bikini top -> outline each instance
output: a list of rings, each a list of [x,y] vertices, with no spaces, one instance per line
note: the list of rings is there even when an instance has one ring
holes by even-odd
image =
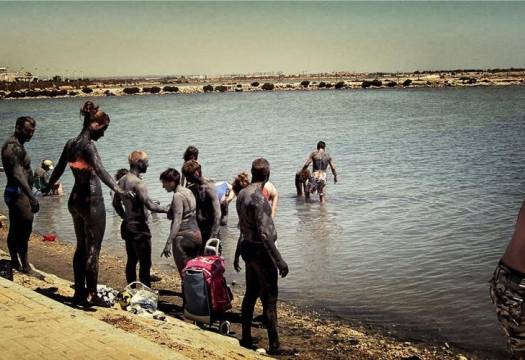
[[[84,160],[85,159],[79,158],[78,159],[72,162],[71,161],[68,163],[71,169],[80,170],[86,170],[90,171],[94,169]]]

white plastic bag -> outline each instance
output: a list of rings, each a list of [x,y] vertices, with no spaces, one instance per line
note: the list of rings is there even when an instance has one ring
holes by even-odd
[[[130,302],[130,307],[139,306],[143,309],[154,312],[157,309],[159,296],[158,293],[142,283],[137,281],[131,283],[125,288],[132,296]],[[132,285],[135,285],[135,288],[132,288]]]

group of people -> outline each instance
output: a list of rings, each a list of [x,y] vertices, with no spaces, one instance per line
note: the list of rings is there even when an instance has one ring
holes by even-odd
[[[68,203],[68,208],[72,216],[77,242],[73,260],[74,288],[73,304],[84,306],[99,305],[101,300],[97,297],[98,261],[106,223],[106,216],[101,181],[113,192],[112,206],[122,219],[121,236],[125,240],[127,256],[126,279],[129,284],[137,279],[136,270],[138,263],[140,281],[151,287],[151,234],[148,224],[148,212],[166,213],[171,222],[170,234],[161,255],[168,257],[172,255],[182,279],[182,271],[189,260],[203,254],[204,246],[208,238],[220,238],[220,226],[227,224],[228,204],[237,196],[236,207],[239,219],[240,234],[234,260],[234,268],[240,272],[239,258],[242,257],[246,265],[246,291],[242,304],[242,334],[241,345],[252,348],[251,324],[256,300],[260,298],[263,305],[269,340],[268,354],[278,354],[289,351],[280,344],[277,328],[278,275],[285,277],[289,270],[275,244],[277,235],[274,223],[278,201],[278,191],[270,181],[270,163],[261,157],[253,161],[250,175],[244,172],[238,175],[231,185],[227,182],[216,182],[204,177],[198,158],[198,148],[189,146],[183,157],[184,163],[180,172],[171,167],[162,172],[159,178],[165,191],[174,192],[171,204],[164,207],[149,197],[146,185],[141,176],[147,171],[149,164],[148,154],[137,149],[128,155],[129,169],[121,169],[113,178],[104,168],[94,143],[106,134],[111,118],[91,101],[86,101],[80,111],[83,117],[82,129],[79,135],[67,141],[54,169],[52,160],[44,160],[34,174],[31,170],[29,155],[23,145],[32,139],[37,123],[31,116],[17,118],[14,134],[2,146],[2,160],[7,179],[4,198],[9,210],[9,231],[7,241],[13,268],[28,273],[32,272],[28,259],[28,242],[32,229],[33,216],[40,210],[37,194],[46,195],[58,191],[60,178],[68,165],[75,177]],[[305,196],[317,190],[323,202],[327,166],[331,167],[336,182],[335,166],[325,149],[325,142],[320,142],[296,176],[297,194]],[[309,175],[308,166],[313,163],[313,173]],[[34,185],[39,192],[33,191]]]

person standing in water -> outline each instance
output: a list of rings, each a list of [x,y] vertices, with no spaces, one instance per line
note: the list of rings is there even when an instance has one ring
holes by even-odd
[[[221,215],[220,205],[213,182],[205,179],[202,175],[201,165],[195,160],[190,160],[183,165],[183,173],[190,184],[189,188],[195,196],[197,208],[197,221],[202,237],[202,250],[208,238],[219,238],[220,221]]]
[[[309,198],[309,194],[317,191],[320,197],[320,202],[323,203],[325,195],[324,190],[326,183],[326,170],[328,166],[330,166],[334,180],[334,184],[337,183],[337,176],[335,166],[332,158],[325,149],[326,145],[322,140],[317,143],[317,150],[311,153],[305,163],[301,171],[307,170],[311,163],[313,166],[313,171],[308,183],[307,190],[304,197]]]
[[[519,212],[512,238],[497,266],[490,281],[490,293],[492,301],[495,304],[497,317],[507,337],[508,347],[512,354],[514,359],[525,359],[525,313],[524,309],[525,295],[525,201],[524,201]]]
[[[75,182],[68,203],[68,208],[72,216],[77,240],[77,246],[74,254],[73,265],[75,284],[73,303],[88,306],[99,304],[99,300],[97,296],[98,268],[99,255],[106,225],[106,215],[100,179],[114,192],[122,196],[132,197],[133,194],[123,191],[105,169],[94,143],[104,136],[110,122],[109,116],[98,108],[93,102],[87,100],[80,112],[84,116],[82,131],[78,136],[67,141],[57,164],[51,176],[48,186],[43,193],[48,193],[62,175],[67,165],[71,168]]]
[[[34,119],[29,116],[20,117],[16,120],[15,131],[13,135],[9,137],[2,147],[2,163],[7,179],[4,195],[4,199],[8,208],[9,214],[9,230],[7,239],[7,243],[11,259],[11,264],[14,269],[27,273],[31,273],[31,269],[28,258],[28,243],[31,233],[34,216],[39,210],[39,203],[32,191],[33,181],[33,174],[30,162],[30,157],[25,149],[24,144],[30,141],[35,131],[36,123]]]
[[[172,219],[170,234],[167,241],[161,256],[169,257],[173,253],[174,260],[180,275],[182,279],[182,272],[188,261],[200,255],[202,246],[202,237],[197,222],[196,201],[192,191],[180,185],[180,175],[178,171],[169,167],[160,176],[163,188],[169,192],[174,192],[173,198],[169,212],[168,217]]]
[[[119,187],[125,191],[133,192],[136,196],[132,198],[115,194],[112,204],[116,212],[123,220],[121,227],[121,236],[125,240],[127,257],[126,272],[126,280],[128,284],[136,281],[136,267],[138,262],[140,266],[139,273],[139,278],[142,283],[150,287],[151,283],[150,271],[151,267],[151,233],[148,224],[148,214],[147,209],[153,212],[162,213],[166,213],[167,209],[160,206],[153,202],[149,196],[146,186],[140,175],[146,172],[149,165],[149,160],[147,154],[143,151],[133,151],[128,157],[128,161],[130,166],[130,170],[118,180]]]
[[[192,160],[198,161],[199,151],[195,146],[191,145],[189,146],[188,146],[183,155],[184,164],[185,163],[189,161]],[[188,182],[187,182],[183,172],[181,168],[181,182],[180,180],[181,185],[187,187],[189,186]]]

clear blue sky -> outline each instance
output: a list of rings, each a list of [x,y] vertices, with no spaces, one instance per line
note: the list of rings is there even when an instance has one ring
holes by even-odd
[[[429,69],[525,67],[525,2],[218,2],[165,2],[161,3],[129,2],[0,2],[0,66],[7,66],[12,70],[24,70],[43,75],[102,76],[193,74],[216,74],[282,71],[287,73],[329,71],[405,71]]]

